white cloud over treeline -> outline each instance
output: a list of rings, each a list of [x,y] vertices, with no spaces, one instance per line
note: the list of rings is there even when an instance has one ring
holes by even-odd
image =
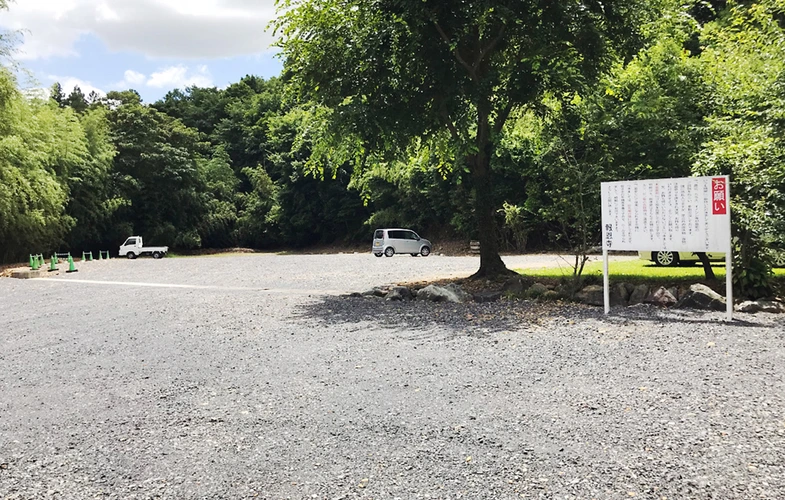
[[[10,5],[10,11],[0,13],[0,26],[13,30],[25,30],[23,43],[15,57],[21,60],[33,60],[52,57],[79,56],[76,46],[81,36],[89,34],[96,36],[112,51],[127,51],[142,54],[149,58],[201,59],[222,58],[262,53],[270,49],[272,35],[266,28],[275,15],[274,0],[20,0]]]

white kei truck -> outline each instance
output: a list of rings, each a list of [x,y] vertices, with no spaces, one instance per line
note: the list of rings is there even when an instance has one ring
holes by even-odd
[[[125,256],[129,259],[133,259],[143,255],[150,255],[155,259],[159,259],[165,256],[168,252],[168,246],[152,247],[144,247],[143,242],[143,238],[140,236],[131,236],[119,247],[119,257]]]

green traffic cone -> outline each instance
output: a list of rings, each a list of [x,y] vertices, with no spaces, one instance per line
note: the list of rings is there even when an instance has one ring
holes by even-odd
[[[93,255],[91,250],[89,253],[88,251],[88,261],[93,261]]]
[[[86,259],[86,255],[84,251],[83,251],[82,255],[82,259],[81,259],[83,263]]]
[[[58,270],[57,265],[57,259],[55,255],[53,255],[50,260],[50,267],[48,271],[51,272],[56,271]]]
[[[34,267],[35,268],[32,254],[30,254],[29,257],[29,264],[32,270],[33,269],[34,271]]]
[[[69,265],[69,269],[65,272],[69,273],[78,272],[78,269],[75,268],[75,265],[72,257],[69,254],[68,261]]]
[[[103,251],[100,251],[99,249],[99,259],[97,260],[102,261],[103,259]]]

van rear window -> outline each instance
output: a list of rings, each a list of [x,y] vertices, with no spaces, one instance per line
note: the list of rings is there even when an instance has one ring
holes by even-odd
[[[374,238],[377,239],[383,239],[384,237],[384,231],[382,230],[377,230],[376,232],[375,230]]]

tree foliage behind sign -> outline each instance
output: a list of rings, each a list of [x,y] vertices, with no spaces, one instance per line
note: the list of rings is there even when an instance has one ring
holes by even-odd
[[[712,110],[707,119],[707,137],[695,164],[695,171],[704,175],[731,174],[734,230],[736,246],[734,284],[740,295],[755,297],[768,296],[771,292],[771,247],[785,243],[785,125],[785,33],[782,22],[785,12],[785,3],[780,0],[765,0],[748,4],[731,3],[723,18],[707,26],[703,32],[704,49],[701,60],[705,83],[710,92]]]

